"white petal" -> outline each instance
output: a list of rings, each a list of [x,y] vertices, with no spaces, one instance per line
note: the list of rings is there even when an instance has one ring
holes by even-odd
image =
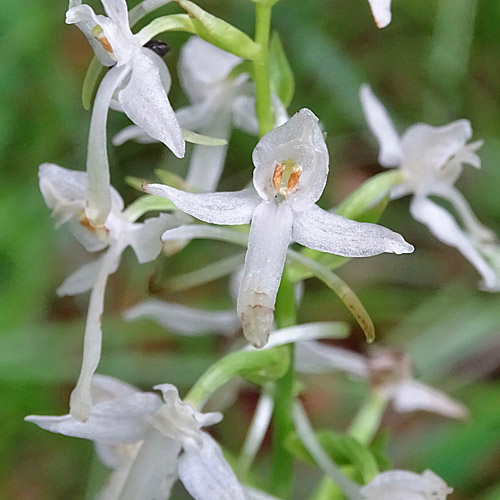
[[[425,124],[416,124],[406,130],[401,139],[401,144],[404,156],[404,164],[422,176],[431,175],[439,171],[453,155],[457,154],[465,145],[472,135],[472,129],[469,121],[462,119],[441,127],[435,127]]]
[[[190,225],[185,225],[168,231],[163,234],[162,239],[164,242],[180,240],[187,240],[200,238],[207,239],[212,239],[229,242],[239,245],[245,246],[247,245],[248,235],[244,233],[226,228],[221,228],[214,226],[200,225],[192,224]]]
[[[179,441],[164,436],[152,428],[141,446],[133,462],[118,500],[130,500],[149,499],[156,500],[159,492],[170,491],[171,485],[176,481],[176,469],[178,456],[181,449],[181,445]]]
[[[48,431],[108,444],[117,444],[134,443],[142,440],[149,425],[144,417],[154,413],[163,405],[160,399],[156,394],[139,392],[127,397],[94,405],[87,420],[83,423],[69,415],[55,417],[49,416],[28,416],[25,420],[31,422]]]
[[[300,210],[294,209],[293,231],[292,236],[294,240],[303,245],[313,249],[347,257],[366,257],[380,254],[385,252],[399,254],[410,253],[414,250],[413,246],[407,243],[401,235],[377,224],[356,222],[326,211],[311,203],[312,204],[299,206]]]
[[[112,241],[108,232],[104,225],[93,229],[86,219],[82,217],[81,221],[78,219],[74,219],[68,222],[67,226],[74,238],[84,247],[86,251],[92,253],[105,249]]]
[[[76,2],[70,2],[70,7],[66,14],[66,24],[75,24],[82,32],[86,37],[100,62],[105,66],[111,66],[115,64],[116,60],[104,47],[93,34],[93,30],[99,23],[99,16],[96,16],[91,7],[85,4],[84,5],[74,5],[72,8],[72,3],[76,4]]]
[[[139,127],[135,125],[131,125],[126,127],[116,134],[112,139],[112,144],[115,146],[119,146],[123,145],[126,141],[132,140],[141,144],[150,144],[158,141],[149,136],[144,130]]]
[[[87,181],[85,173],[64,168],[54,164],[45,163],[39,166],[39,185],[47,207],[52,211],[52,215],[56,222],[56,228],[77,216],[85,208],[85,197]]]
[[[137,125],[143,129],[149,136],[162,142],[178,157],[183,157],[185,153],[185,144],[181,130],[167,96],[168,89],[165,88],[160,71],[165,72],[166,68],[165,64],[159,56],[148,49],[142,48],[133,61],[130,80],[118,94],[118,100],[127,116]]]
[[[202,432],[201,427],[214,425],[222,420],[222,414],[216,412],[206,413],[202,413],[193,408],[190,404],[183,402],[179,397],[177,388],[171,384],[161,384],[155,386],[154,389],[162,392],[165,403],[159,411],[153,424],[157,430],[165,436],[181,441],[185,447],[187,444],[196,445],[200,443]]]
[[[446,500],[448,494],[453,492],[440,477],[427,470],[421,475],[412,472],[401,470],[392,470],[380,473],[367,485],[361,488],[361,493],[366,500],[426,500],[430,499],[434,500]]]
[[[253,214],[248,243],[244,272],[240,286],[237,303],[237,311],[242,323],[244,333],[248,341],[257,348],[263,347],[267,342],[273,320],[273,314],[276,296],[281,279],[287,251],[290,241],[293,218],[291,210],[287,203],[276,204],[274,201],[270,202],[262,201]]]
[[[153,319],[169,331],[186,335],[198,335],[210,333],[218,333],[229,334],[238,329],[239,321],[235,311],[231,310],[227,311],[213,311],[189,307],[178,304],[174,304],[152,299],[140,303],[125,312],[124,317],[129,321],[144,317]]]
[[[179,60],[179,77],[183,88],[191,101],[196,102],[205,100],[215,87],[221,84],[235,66],[243,60],[214,46],[198,37],[191,37],[183,46]]]
[[[161,237],[164,232],[169,229],[178,226],[177,220],[171,214],[161,214],[160,216],[147,219],[144,223],[134,224],[131,228],[127,237],[127,242],[133,249],[136,254],[139,263],[144,263],[155,259],[160,254],[162,247],[162,242]]]
[[[97,277],[98,272],[102,265],[102,256],[82,266],[65,279],[61,286],[56,291],[57,295],[61,297],[75,295],[89,291],[92,288]]]
[[[437,413],[450,418],[455,418],[462,419],[468,417],[468,412],[464,405],[446,395],[442,392],[414,380],[409,380],[400,384],[392,397],[392,403],[395,410],[403,413],[421,410]]]
[[[232,119],[234,127],[242,130],[251,135],[258,136],[259,125],[255,109],[256,99],[255,95],[240,95],[234,98],[232,106]]]
[[[367,364],[363,356],[349,350],[320,343],[316,341],[307,341],[296,344],[295,354],[295,367],[298,372],[305,373],[325,373],[339,371],[345,372],[361,378],[366,378],[368,374]]]
[[[157,184],[146,184],[143,188],[146,193],[161,196],[170,200],[182,211],[200,220],[214,224],[231,225],[235,225],[246,224],[250,222],[253,212],[258,204],[261,200],[253,188],[244,189],[240,191],[230,192],[207,193],[195,194],[182,191],[165,185]]]
[[[138,388],[133,386],[118,379],[112,377],[99,374],[95,374],[92,378],[92,385],[91,389],[94,403],[98,403],[114,399],[124,398],[141,391]]]
[[[323,135],[318,123],[318,118],[309,110],[304,108],[294,115],[283,125],[274,129],[261,138],[254,150],[252,157],[255,168],[253,178],[255,188],[263,199],[274,199],[275,191],[273,184],[273,175],[277,164],[292,160],[302,168],[296,196],[317,201],[320,197],[325,186],[328,173],[328,152]]]
[[[270,334],[269,341],[264,348],[268,349],[290,343],[297,343],[297,345],[319,339],[340,338],[345,338],[349,335],[350,329],[346,323],[336,322],[316,322],[312,323],[308,323],[285,328],[274,331]],[[245,348],[249,350],[253,349],[250,345]]]
[[[496,289],[498,285],[497,277],[495,272],[482,257],[476,249],[471,241],[458,225],[452,217],[446,210],[424,197],[415,196],[410,205],[410,210],[414,219],[426,225],[433,235],[441,241],[446,244],[456,248],[463,254],[482,276],[486,288],[491,289]]]
[[[101,262],[101,265],[91,292],[84,336],[83,359],[80,374],[76,386],[72,392],[70,400],[70,413],[76,420],[85,421],[89,416],[92,405],[91,388],[91,380],[100,360],[102,336],[101,323],[101,316],[103,312],[104,304],[104,295],[108,277],[117,267],[117,263],[123,250],[123,246],[116,244],[108,249]]]
[[[211,192],[215,190],[219,182],[225,163],[227,151],[227,145],[223,146],[212,146],[194,145],[192,153],[189,168],[185,181],[197,191],[204,192]],[[199,133],[227,140],[229,140],[231,130],[230,115],[222,110],[214,118],[216,119],[207,126],[199,129]]]
[[[110,179],[106,139],[106,124],[109,105],[114,91],[128,72],[128,67],[115,67],[108,71],[101,83],[97,92],[93,108],[90,126],[87,155],[87,198],[86,215],[90,222],[95,226],[103,225],[111,209]]]
[[[216,121],[219,105],[224,103],[216,99],[208,99],[197,103],[179,108],[175,112],[178,121],[181,127],[190,130],[199,130],[204,127],[208,127],[212,123]]]
[[[481,242],[493,242],[497,239],[495,233],[490,229],[485,226],[478,220],[467,201],[459,191],[454,187],[452,186],[439,190],[439,195],[450,202],[461,218],[467,229],[471,234],[475,238]]]
[[[391,21],[391,9],[390,11],[391,4],[391,0],[368,0],[376,23],[379,28],[383,28],[387,26]]]
[[[128,19],[128,9],[127,4],[125,0],[101,0],[107,16],[120,25],[128,27],[129,22]]]
[[[199,447],[185,447],[183,455],[179,459],[178,469],[179,477],[190,494],[195,500],[246,500],[246,496],[233,471],[225,459],[219,446],[207,433],[201,433],[201,443]]]
[[[368,125],[380,144],[379,162],[382,166],[389,167],[394,167],[400,165],[402,161],[402,153],[400,139],[396,130],[384,106],[377,98],[369,86],[365,84],[360,88],[360,96],[362,105]]]
[[[256,102],[255,89],[252,85],[250,94],[245,93],[239,95],[234,98],[232,106],[233,126],[242,130],[251,135],[258,136],[259,126],[255,108]],[[289,116],[285,107],[277,95],[273,93],[271,96],[271,101],[275,117],[275,127],[279,127],[289,120]],[[246,86],[240,90],[250,90]]]

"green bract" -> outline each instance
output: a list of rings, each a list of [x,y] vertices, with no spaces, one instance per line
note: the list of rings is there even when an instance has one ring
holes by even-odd
[[[210,14],[194,3],[187,0],[177,0],[180,6],[186,10],[193,24],[196,34],[205,40],[220,48],[245,59],[253,60],[258,56],[259,48],[257,44],[247,35],[225,21]]]

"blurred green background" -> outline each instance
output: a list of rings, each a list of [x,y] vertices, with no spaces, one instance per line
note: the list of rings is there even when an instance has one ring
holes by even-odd
[[[22,421],[25,414],[65,414],[69,394],[78,373],[87,296],[59,299],[54,290],[86,256],[64,228],[56,232],[38,189],[37,168],[44,161],[75,169],[84,169],[89,116],[80,105],[80,89],[92,53],[79,29],[64,24],[66,0],[38,0],[22,4],[13,0],[0,1],[0,147],[2,180],[0,191],[0,499],[47,500],[90,498],[87,482],[97,483],[102,473],[93,462],[92,444],[45,432]],[[331,175],[321,203],[325,208],[337,203],[365,179],[378,172],[376,144],[368,132],[358,100],[359,85],[368,81],[393,115],[400,129],[420,120],[438,126],[464,116],[472,121],[475,138],[484,138],[482,171],[466,170],[458,184],[482,221],[500,233],[500,181],[499,50],[500,0],[393,0],[393,24],[381,31],[375,27],[366,0],[282,0],[274,9],[273,26],[279,31],[296,77],[296,93],[289,112],[309,106],[323,122],[331,157]],[[350,262],[338,272],[355,289],[375,321],[380,342],[401,346],[411,354],[420,378],[450,392],[470,408],[470,421],[457,423],[424,414],[401,416],[389,411],[383,425],[390,428],[389,453],[396,467],[419,471],[430,467],[456,489],[452,500],[499,500],[500,492],[500,296],[476,291],[476,271],[454,250],[444,246],[408,216],[408,198],[390,204],[381,222],[402,234],[418,248],[413,256],[382,256]],[[155,383],[172,382],[185,391],[226,346],[218,338],[180,339],[146,321],[129,325],[120,318],[122,310],[154,292],[163,298],[202,307],[230,307],[226,279],[176,295],[167,289],[168,277],[240,250],[221,243],[196,241],[176,256],[138,267],[132,254],[127,253],[118,272],[110,280],[107,292],[103,355],[100,371],[148,389]],[[366,389],[344,377],[307,379],[306,402],[315,424],[345,430]],[[129,202],[138,195],[123,182],[125,174],[154,179],[153,169],[162,167],[182,173],[186,166],[160,147],[128,144],[110,151],[113,183]],[[221,189],[241,189],[252,172],[250,155],[257,139],[234,131]],[[299,320],[352,319],[336,298],[315,280],[308,280]],[[238,453],[257,393],[249,389],[215,430],[216,436],[232,453]],[[247,0],[200,0],[201,6],[253,34],[253,3]],[[173,49],[166,61],[175,78],[170,100],[177,107],[186,103],[175,74],[178,53],[187,35],[178,33],[162,36]],[[111,111],[109,119],[109,137],[127,124],[125,117]],[[353,337],[345,344],[357,350],[365,350],[362,334],[353,324]],[[309,469],[298,469],[306,489],[316,477]],[[256,463],[265,475],[265,452]],[[166,6],[160,13],[174,12],[178,7]]]

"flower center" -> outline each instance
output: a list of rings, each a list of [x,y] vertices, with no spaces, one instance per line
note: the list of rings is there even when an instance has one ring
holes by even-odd
[[[88,219],[84,213],[79,217],[79,223],[86,229],[97,236],[98,238],[103,239],[107,238],[109,234],[109,230],[103,225],[99,226],[93,226]]]
[[[273,185],[277,193],[286,199],[289,194],[293,193],[296,189],[303,169],[293,160],[287,160],[276,165],[272,179]]]
[[[92,29],[92,35],[100,42],[103,47],[108,53],[113,54],[113,49],[109,41],[105,35],[101,27],[97,25]]]

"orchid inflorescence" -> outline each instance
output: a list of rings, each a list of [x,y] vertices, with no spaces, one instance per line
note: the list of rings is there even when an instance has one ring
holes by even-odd
[[[283,297],[291,311],[301,303],[304,277],[316,276],[335,292],[347,306],[371,342],[374,337],[373,323],[355,293],[332,271],[347,259],[325,260],[324,254],[349,258],[412,253],[415,248],[399,234],[373,222],[358,222],[380,202],[410,194],[410,216],[426,225],[441,242],[457,248],[480,273],[484,290],[499,290],[498,272],[492,262],[496,235],[480,223],[455,185],[465,163],[479,169],[481,141],[469,143],[473,132],[469,121],[461,119],[440,127],[417,123],[399,136],[386,111],[367,84],[360,89],[361,102],[369,127],[380,144],[379,164],[395,171],[389,187],[385,179],[368,199],[362,188],[349,197],[357,211],[325,210],[318,206],[329,174],[329,154],[320,118],[306,107],[288,116],[294,79],[278,38],[271,39],[265,20],[276,0],[255,0],[258,23],[255,40],[188,0],[176,0],[187,13],[161,16],[134,34],[132,27],[146,15],[167,4],[170,0],[145,0],[129,11],[125,0],[101,0],[106,15],[101,15],[79,0],[70,0],[65,22],[76,25],[87,38],[96,56],[87,79],[97,84],[100,71],[108,67],[93,100],[85,173],[46,163],[39,167],[40,190],[57,226],[66,225],[86,251],[100,254],[74,271],[56,291],[61,296],[90,292],[80,375],[70,398],[69,414],[61,416],[30,416],[25,419],[51,432],[92,440],[101,461],[113,471],[99,495],[99,499],[167,500],[178,478],[194,499],[271,499],[270,494],[250,486],[247,473],[269,426],[282,379],[298,374],[345,372],[368,386],[373,417],[353,426],[349,438],[366,447],[371,442],[389,402],[397,412],[429,411],[451,418],[467,418],[467,408],[444,393],[414,379],[408,355],[391,347],[373,348],[366,356],[319,341],[346,337],[350,328],[343,322],[323,322],[298,325],[283,314]],[[147,316],[178,335],[224,334],[229,352],[206,371],[182,400],[173,384],[161,383],[148,393],[111,377],[95,374],[100,360],[105,289],[109,276],[117,270],[123,252],[130,245],[140,263],[166,257],[168,244],[178,243],[177,249],[198,238],[215,239],[246,247],[245,253],[190,275],[192,286],[229,274],[236,308],[215,312],[151,298],[124,311],[128,322]],[[349,477],[322,446],[299,401],[298,388],[291,384],[286,397],[289,403],[288,423],[318,467],[352,500],[445,500],[452,490],[434,472],[380,471],[370,477]],[[110,183],[106,122],[109,108],[124,113],[132,123],[112,138],[116,147],[130,140],[144,144],[161,142],[179,159],[186,155],[186,141],[193,143],[184,181],[176,186],[143,181],[142,190],[146,193],[128,207]],[[242,457],[245,467],[232,467],[214,438],[204,428],[221,422],[221,412],[201,412],[211,395],[231,381],[236,396],[240,386],[249,382],[262,386],[262,394]],[[259,138],[244,169],[253,165],[253,176],[237,191],[218,191],[233,127]],[[154,37],[171,29],[192,34],[181,50],[178,70],[189,105],[174,110],[167,96],[173,83],[163,57],[169,47]],[[379,28],[391,22],[390,0],[368,0]],[[431,194],[449,201],[464,223],[462,230],[450,213],[430,199]],[[273,74],[270,70],[270,46],[276,55]],[[281,454],[292,453],[277,442]],[[157,212],[153,217],[141,219],[148,212]],[[250,345],[242,343],[239,328]]]

